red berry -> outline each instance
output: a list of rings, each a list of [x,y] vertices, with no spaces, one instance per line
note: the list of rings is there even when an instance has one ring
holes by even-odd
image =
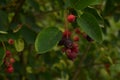
[[[73,40],[75,41],[79,41],[79,36],[74,36]]]
[[[6,55],[8,58],[11,54],[12,53],[8,50],[6,50]]]
[[[71,49],[67,49],[66,52],[67,53],[71,53],[72,52]]]
[[[6,73],[11,73],[15,70],[14,69],[12,65],[10,65],[8,66],[6,71],[8,72]]]
[[[14,58],[10,58],[10,62],[12,65],[15,61],[15,59]]]
[[[75,31],[76,34],[81,34],[80,29],[78,28],[76,28]]]
[[[73,60],[77,57],[77,53],[71,52],[72,53],[67,53],[67,57],[71,60]]]
[[[71,36],[71,32],[69,30],[65,30],[63,33],[63,37],[70,37]]]
[[[69,14],[67,18],[68,22],[70,22],[70,23],[75,21],[75,16],[72,14],[70,14],[70,16]]]
[[[10,38],[8,41],[8,42],[10,45],[14,44],[14,40]]]

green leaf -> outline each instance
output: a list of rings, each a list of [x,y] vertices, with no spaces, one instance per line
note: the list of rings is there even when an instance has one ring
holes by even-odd
[[[92,5],[96,3],[96,0],[68,0],[70,1],[69,5],[70,3],[72,7],[79,10],[83,9],[90,5]]]
[[[81,28],[82,29],[94,40],[98,42],[101,42],[102,40],[102,35],[101,28],[100,28],[96,19],[93,15],[86,13],[85,13],[82,15],[78,18],[77,17],[77,22],[78,24]]]
[[[0,67],[3,63],[3,61],[5,54],[4,49],[0,47]]]
[[[90,5],[94,5],[99,4],[103,1],[101,0],[96,0]]]
[[[40,53],[44,53],[48,51],[54,47],[58,42],[58,40],[59,42],[62,36],[62,34],[60,30],[55,27],[50,27],[48,28],[47,28],[41,31],[38,35],[35,42],[35,47],[36,51]]]
[[[36,35],[37,35],[33,30],[28,28],[29,27],[23,26],[21,30],[19,32],[24,39],[28,44],[33,44],[35,41]]]
[[[17,52],[20,52],[24,50],[24,43],[23,39],[20,38],[20,39],[15,40],[15,48]]]
[[[88,7],[84,9],[84,11],[93,15],[94,15],[98,22],[101,27],[104,27],[104,21],[101,15],[100,14],[95,8]]]

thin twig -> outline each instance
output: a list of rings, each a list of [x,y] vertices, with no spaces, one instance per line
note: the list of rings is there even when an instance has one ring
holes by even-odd
[[[4,49],[4,51],[6,51],[6,47],[3,41],[1,41],[2,45]]]
[[[82,53],[82,57],[79,64],[77,69],[76,70],[73,76],[72,80],[77,80],[77,78],[80,72],[81,68],[81,66],[87,56],[87,54],[90,48],[91,44],[90,43],[87,47],[87,48],[83,54]]]

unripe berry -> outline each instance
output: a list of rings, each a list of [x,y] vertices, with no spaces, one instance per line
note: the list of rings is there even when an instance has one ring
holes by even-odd
[[[68,22],[70,22],[70,23],[75,21],[75,16],[72,14],[70,14],[70,16],[69,14],[67,18]]]
[[[14,69],[12,65],[10,65],[8,66],[6,71],[8,72],[6,73],[11,73],[15,70]]]
[[[79,41],[79,36],[74,36],[73,40],[75,41]]]
[[[10,45],[14,44],[14,40],[10,38],[8,41],[8,42]]]
[[[14,58],[10,58],[10,62],[12,65],[15,61],[15,59]]]

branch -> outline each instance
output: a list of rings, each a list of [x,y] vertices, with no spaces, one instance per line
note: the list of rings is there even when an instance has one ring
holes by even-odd
[[[83,54],[82,53],[82,57],[79,64],[78,63],[78,67],[75,72],[73,76],[72,80],[77,80],[77,78],[80,72],[81,68],[81,66],[87,56],[87,54],[90,48],[91,44],[90,43],[87,47],[87,48]]]

